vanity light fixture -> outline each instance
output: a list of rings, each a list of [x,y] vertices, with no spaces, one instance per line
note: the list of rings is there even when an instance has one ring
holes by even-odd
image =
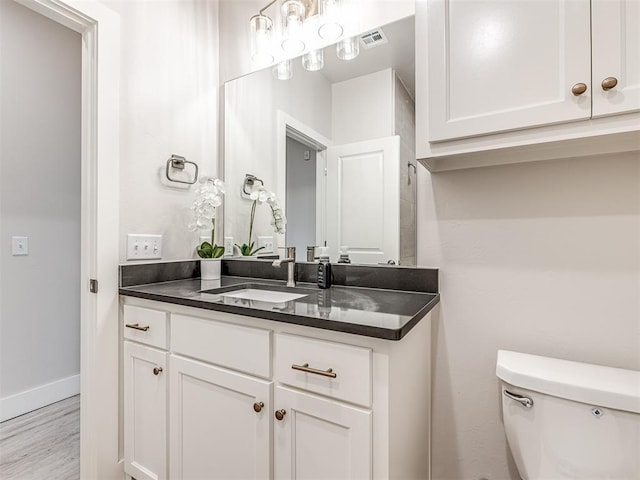
[[[302,56],[302,64],[304,68],[308,71],[317,71],[323,68],[324,64],[323,49],[316,49],[308,52]]]
[[[322,56],[312,52],[324,46],[329,42],[339,39],[346,31],[344,20],[347,13],[345,4],[353,0],[274,0],[269,3],[250,19],[251,45],[251,57],[254,67],[258,68],[270,64],[279,59],[290,57],[301,53],[306,49],[310,48],[309,57],[302,63],[310,66],[309,71],[319,70],[323,65]],[[278,1],[281,1],[279,11],[280,15],[279,22],[281,29],[280,33],[275,32],[273,20],[264,12]]]
[[[303,40],[304,35],[303,28],[303,22],[305,18],[305,7],[300,0],[285,0],[282,4],[281,10],[282,20],[282,39],[281,46],[283,51],[293,55],[301,53],[305,48],[305,43]]]
[[[349,37],[351,38],[346,38],[337,43],[336,48],[336,53],[338,58],[342,60],[351,60],[355,58],[359,55],[359,37]]]
[[[293,77],[293,73],[292,64],[292,60],[288,59],[280,62],[273,67],[273,75],[279,80],[287,80]]]
[[[265,15],[261,12],[250,19],[251,36],[251,61],[257,66],[262,66],[271,64],[274,58],[271,52],[271,48],[273,25],[272,19]]]
[[[319,9],[318,35],[323,39],[328,40],[336,40],[343,34],[344,30],[343,26],[340,21],[340,0],[320,0]]]

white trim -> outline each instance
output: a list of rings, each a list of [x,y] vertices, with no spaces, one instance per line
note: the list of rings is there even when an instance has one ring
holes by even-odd
[[[81,34],[82,39],[81,194],[81,362],[80,382],[81,402],[80,423],[80,477],[84,479],[124,477],[119,445],[121,420],[119,416],[119,343],[118,302],[119,224],[118,211],[119,207],[118,184],[119,164],[120,16],[97,0],[15,0],[23,5]],[[91,294],[88,288],[90,278],[99,280],[99,294]]]
[[[16,417],[51,404],[78,394],[80,393],[80,375],[78,374],[40,386],[0,399],[0,422]]]
[[[277,110],[276,141],[276,167],[277,189],[275,193],[280,202],[282,208],[286,213],[286,156],[287,132],[291,129],[303,135],[296,137],[305,143],[309,143],[320,152],[333,145],[332,141],[302,122],[281,110]],[[316,200],[318,208],[316,214],[316,245],[322,245],[321,241],[325,238],[325,184],[324,169],[326,165],[326,156],[323,154],[316,157],[317,164],[323,174],[317,177],[321,183]],[[285,237],[277,236],[278,247],[284,247]]]

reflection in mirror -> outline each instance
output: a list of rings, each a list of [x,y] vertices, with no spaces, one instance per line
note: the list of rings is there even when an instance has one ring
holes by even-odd
[[[347,253],[352,263],[416,265],[416,190],[414,92],[414,18],[410,17],[382,27],[362,41],[358,57],[349,61],[337,59],[335,45],[324,49],[324,67],[318,71],[306,71],[300,58],[291,61],[292,75],[286,80],[276,79],[277,69],[265,69],[225,83],[225,182],[227,186],[224,217],[224,236],[240,245],[254,241],[258,256],[278,253],[277,247],[296,246],[298,262],[306,260],[306,246],[327,246],[332,262],[337,261],[341,253]],[[287,218],[285,235],[275,233],[269,203],[258,204],[251,222],[252,200],[242,191],[246,174],[260,178],[263,183],[252,186],[274,193]]]

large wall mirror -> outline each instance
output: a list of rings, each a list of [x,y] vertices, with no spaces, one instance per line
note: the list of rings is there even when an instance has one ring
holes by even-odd
[[[335,45],[323,50],[324,66],[318,71],[308,71],[300,58],[292,59],[289,72],[274,66],[225,83],[225,133],[224,176],[227,189],[224,211],[224,242],[249,243],[250,228],[254,249],[264,246],[257,255],[278,254],[277,247],[296,246],[298,262],[306,260],[306,246],[327,246],[332,262],[337,260],[341,249],[346,249],[352,263],[416,265],[416,216],[414,17],[409,17],[370,32],[359,42],[359,56],[349,61],[337,58]],[[274,194],[287,219],[286,234],[275,233],[269,202],[254,202],[250,195],[262,188]],[[241,254],[236,247],[233,255]]]

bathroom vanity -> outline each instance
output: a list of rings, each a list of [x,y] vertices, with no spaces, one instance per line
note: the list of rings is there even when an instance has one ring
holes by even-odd
[[[432,308],[438,303],[437,270],[409,268],[344,266],[335,275],[359,283],[359,287],[338,285],[324,291],[304,281],[294,288],[286,288],[282,280],[237,275],[259,261],[231,261],[223,263],[223,278],[218,282],[200,282],[196,262],[183,262],[187,271],[172,275],[142,275],[136,280],[121,267],[121,312],[123,347],[125,472],[138,480],[161,478],[329,478],[333,479],[368,478],[429,478],[430,340]],[[411,279],[413,291],[388,288],[395,278]],[[314,264],[298,264],[299,277],[304,277]]]

